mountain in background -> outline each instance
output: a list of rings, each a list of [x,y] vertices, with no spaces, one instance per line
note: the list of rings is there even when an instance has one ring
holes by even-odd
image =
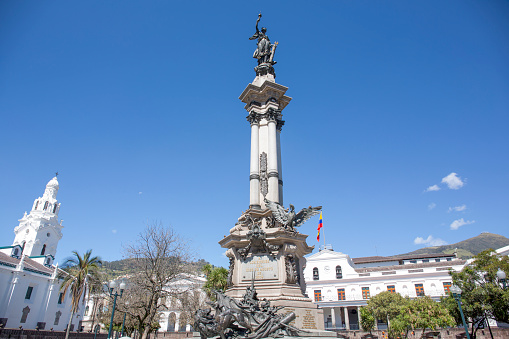
[[[487,249],[497,249],[509,245],[509,239],[501,235],[484,232],[477,236],[454,244],[422,248],[405,254],[397,255],[399,256],[427,254],[449,254],[453,253],[457,247],[457,256],[462,259],[467,259]]]

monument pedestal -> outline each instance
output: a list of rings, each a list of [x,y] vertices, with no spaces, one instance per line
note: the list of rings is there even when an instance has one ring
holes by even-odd
[[[294,312],[297,318],[290,324],[301,329],[324,330],[323,310],[317,308],[310,298],[304,295],[305,283],[302,273],[305,265],[304,255],[311,253],[313,248],[306,244],[307,235],[302,234],[290,229],[285,229],[275,221],[271,211],[267,209],[249,209],[240,218],[235,227],[230,230],[230,234],[218,242],[221,246],[228,249],[226,253],[230,260],[230,265],[228,279],[228,287],[225,294],[236,299],[241,299],[247,288],[254,281],[258,299],[271,301],[271,305],[286,307],[279,312],[284,313]]]

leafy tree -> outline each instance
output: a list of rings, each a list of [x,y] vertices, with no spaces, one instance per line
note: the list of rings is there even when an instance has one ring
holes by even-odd
[[[72,318],[77,311],[80,303],[84,303],[86,295],[90,288],[91,282],[100,280],[97,276],[97,269],[102,263],[101,259],[96,256],[92,256],[92,250],[88,250],[82,257],[77,251],[73,251],[73,256],[66,259],[63,268],[67,274],[63,278],[60,288],[63,292],[63,298],[69,291],[71,295],[71,313],[69,322],[67,327],[65,339],[68,339]]]
[[[453,326],[455,322],[454,318],[450,315],[448,310],[443,304],[436,302],[428,296],[422,296],[408,301],[407,304],[403,307],[400,319],[403,323],[407,321],[413,330],[418,329],[422,329],[423,336],[425,331],[428,328],[434,330],[439,327]]]
[[[224,292],[227,286],[227,282],[228,270],[222,267],[215,267],[210,264],[205,264],[202,270],[205,275],[207,280],[203,287],[207,295],[211,300],[215,300],[215,296],[213,292],[214,290],[218,290]]]
[[[378,319],[383,319],[387,321],[388,326],[390,326],[390,320],[400,314],[401,310],[406,304],[407,300],[398,293],[388,292],[390,291],[384,291],[374,296],[368,301],[367,306],[367,310],[371,313]]]
[[[374,328],[375,322],[375,318],[371,312],[365,307],[361,307],[360,310],[360,324],[363,330],[370,333]]]
[[[475,338],[478,327],[490,318],[493,318],[498,321],[509,322],[509,290],[504,291],[498,281],[496,274],[499,268],[509,274],[509,258],[506,256],[501,256],[490,249],[477,254],[472,262],[464,267],[462,271],[458,272],[450,271],[453,283],[462,289],[462,308],[466,319],[473,319],[470,330],[473,338]],[[461,323],[460,315],[457,304],[453,296],[442,297],[442,302],[448,307],[450,312],[455,318],[457,323]]]

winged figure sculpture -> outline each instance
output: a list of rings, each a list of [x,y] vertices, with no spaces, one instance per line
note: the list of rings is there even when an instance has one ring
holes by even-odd
[[[309,206],[308,208],[304,208],[297,213],[295,213],[295,207],[291,204],[289,205],[289,209],[286,209],[278,203],[265,199],[264,200],[267,207],[271,210],[273,215],[278,222],[281,223],[283,228],[291,230],[304,224],[307,220],[313,216],[318,214],[321,210],[322,206],[315,207]]]

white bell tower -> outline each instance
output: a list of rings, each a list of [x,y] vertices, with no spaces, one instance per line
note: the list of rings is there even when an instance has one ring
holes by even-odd
[[[60,205],[56,199],[59,188],[59,184],[56,176],[49,181],[42,197],[35,199],[32,209],[29,214],[25,213],[23,217],[19,220],[19,225],[14,229],[15,237],[13,244],[21,246],[22,250],[22,254],[31,257],[48,257],[44,264],[51,264],[56,254],[58,242],[62,237],[61,230],[63,227],[58,219]]]

